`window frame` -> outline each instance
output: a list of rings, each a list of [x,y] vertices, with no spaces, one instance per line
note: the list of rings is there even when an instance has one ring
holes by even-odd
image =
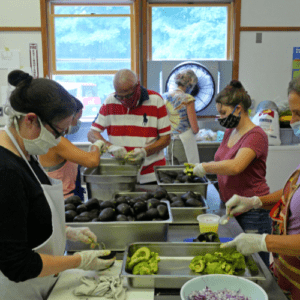
[[[119,70],[56,70],[56,64],[55,43],[54,22],[55,18],[64,17],[101,17],[130,17],[130,34],[131,56],[131,69],[137,73],[139,73],[139,69],[140,63],[139,59],[140,55],[139,46],[140,41],[139,38],[139,26],[137,26],[139,19],[139,8],[138,1],[127,1],[115,3],[115,2],[110,3],[101,1],[97,1],[86,3],[82,2],[72,2],[68,3],[64,2],[58,3],[55,1],[49,1],[47,10],[48,28],[48,76],[51,78],[56,75],[113,75]],[[92,14],[55,14],[54,10],[56,6],[130,6],[130,14]]]
[[[175,4],[166,3],[160,2],[162,3],[147,3],[147,45],[146,50],[147,48],[147,59],[152,61],[152,8],[155,7],[162,7],[160,6],[167,7],[227,7],[227,18],[228,22],[227,27],[227,35],[226,56],[225,60],[231,60],[233,57],[233,32],[234,34],[233,27],[233,3],[194,3],[173,3]]]

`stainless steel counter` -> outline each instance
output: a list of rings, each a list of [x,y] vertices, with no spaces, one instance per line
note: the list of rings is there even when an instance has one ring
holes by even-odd
[[[285,300],[287,299],[270,272],[258,254],[256,252],[255,258],[259,263],[266,277],[266,281],[256,281],[267,293],[269,297],[269,300]],[[183,242],[187,238],[197,237],[200,234],[198,225],[169,225],[167,241],[170,242]],[[225,206],[220,200],[219,194],[213,185],[209,184],[207,192],[207,202],[210,208],[208,209],[207,213],[212,213],[222,215],[225,213]],[[244,231],[233,217],[226,226],[219,226],[218,233],[220,237],[235,237]],[[155,300],[180,300],[180,290],[159,289],[155,289]],[[157,186],[145,185],[137,186],[137,191],[153,190]]]

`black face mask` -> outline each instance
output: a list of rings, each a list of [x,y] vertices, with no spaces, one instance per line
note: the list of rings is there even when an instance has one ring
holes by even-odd
[[[226,117],[218,120],[221,126],[225,127],[226,128],[233,128],[237,127],[241,118],[241,113],[240,111],[239,116],[236,116],[232,114],[235,112],[236,106],[231,114],[230,114]]]

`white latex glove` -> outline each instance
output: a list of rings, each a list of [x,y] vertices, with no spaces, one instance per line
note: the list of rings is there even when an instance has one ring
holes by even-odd
[[[87,244],[91,244],[91,248],[93,248],[96,246],[97,240],[97,236],[87,227],[76,227],[78,228],[67,226],[66,229],[66,237],[68,240],[75,241],[79,241]]]
[[[99,149],[101,154],[107,151],[107,147],[105,142],[101,140],[97,140],[97,141],[90,145],[89,150],[90,151],[92,146],[97,146]]]
[[[206,174],[206,172],[202,165],[202,163],[198,164],[195,164],[195,167],[193,169],[193,175],[197,176],[198,177],[204,177]]]
[[[129,152],[127,156],[127,160],[131,162],[137,162],[145,159],[145,158],[147,154],[145,149],[143,148],[135,148],[133,151]]]
[[[228,201],[225,205],[226,207],[226,214],[230,215],[234,215],[238,213],[243,213],[248,211],[252,209],[256,209],[260,208],[262,205],[262,203],[258,196],[248,197],[244,197],[236,195],[233,195]]]
[[[110,145],[112,146],[108,147],[108,152],[110,152],[115,158],[120,159],[124,159],[125,155],[127,154],[127,150],[123,147],[122,146]]]
[[[232,241],[222,244],[221,244],[220,248],[227,248],[236,247],[237,251],[243,254],[244,255],[249,255],[254,253],[263,251],[264,252],[268,252],[265,240],[267,234],[249,234],[241,233]]]
[[[97,257],[101,256],[105,256],[109,255],[111,251],[109,250],[89,250],[85,251],[77,252],[73,255],[80,255],[81,257],[81,262],[79,266],[77,267],[78,269],[89,270],[101,270],[106,269],[112,265],[116,258],[114,257],[115,258],[108,260],[100,259]]]

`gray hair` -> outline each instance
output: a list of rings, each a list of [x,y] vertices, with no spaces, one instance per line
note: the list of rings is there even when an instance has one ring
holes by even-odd
[[[198,81],[198,77],[196,75],[193,70],[189,69],[184,71],[183,71],[179,73],[175,76],[175,82],[178,86],[189,87],[187,86],[192,86],[192,87],[196,85]]]
[[[288,95],[292,92],[294,92],[300,95],[300,76],[297,77],[293,79],[289,82],[288,91]]]

